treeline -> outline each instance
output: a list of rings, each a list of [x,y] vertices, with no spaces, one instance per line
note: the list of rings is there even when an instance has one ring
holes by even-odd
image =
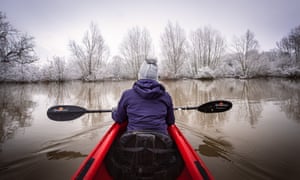
[[[86,81],[91,81],[111,79],[136,79],[139,68],[145,58],[158,58],[160,64],[159,73],[161,78],[175,79],[182,78],[211,78],[228,77],[247,78],[271,76],[284,77],[300,77],[300,25],[290,31],[290,33],[277,42],[276,46],[273,50],[261,52],[259,50],[259,43],[252,31],[248,30],[242,35],[235,38],[229,45],[219,31],[207,26],[188,33],[177,23],[168,22],[160,38],[159,56],[155,56],[155,50],[150,33],[146,28],[142,28],[137,26],[129,29],[120,46],[118,55],[110,55],[110,51],[97,25],[92,23],[82,38],[81,42],[70,41],[68,45],[70,49],[72,56],[67,58],[58,56],[53,57],[46,62],[39,59],[34,50],[34,38],[17,30],[6,20],[6,16],[0,11],[0,82],[15,81],[19,82],[46,81],[62,81],[78,79]]]

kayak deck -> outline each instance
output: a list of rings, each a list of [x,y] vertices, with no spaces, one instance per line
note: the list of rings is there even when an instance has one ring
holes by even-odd
[[[108,168],[105,162],[105,159],[113,143],[118,136],[126,130],[127,123],[117,124],[119,123],[114,123],[97,145],[93,150],[83,162],[71,179],[89,179],[87,180],[100,179],[109,180],[114,178],[109,174]],[[180,154],[184,162],[183,168],[179,175],[176,179],[182,180],[191,179],[203,179],[208,180],[213,178],[211,174],[208,169],[198,155],[191,146],[177,127],[176,125],[170,125],[168,129],[169,134],[175,143]]]

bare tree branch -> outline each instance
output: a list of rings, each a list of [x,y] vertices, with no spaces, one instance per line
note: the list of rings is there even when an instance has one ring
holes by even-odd
[[[80,45],[78,44],[74,41],[70,41],[69,44],[70,49],[73,55],[76,59],[78,65],[80,69],[82,76],[83,79],[90,80],[95,80],[98,72],[104,64],[109,54],[109,50],[107,46],[106,46],[103,38],[98,27],[95,24],[91,23],[90,28],[85,34],[82,40],[82,44]]]
[[[185,32],[179,25],[179,24],[174,25],[170,22],[168,22],[164,32],[161,36],[161,47],[163,59],[163,65],[165,70],[168,75],[176,78],[179,75],[187,57],[187,42],[185,34]]]
[[[209,27],[203,27],[205,28],[201,29],[200,28],[193,32],[191,32],[190,39],[191,43],[190,54],[191,59],[190,60],[190,64],[192,68],[192,73],[197,76],[199,68],[208,67],[212,69],[216,68],[216,67],[219,63],[220,59],[223,54],[225,50],[225,41],[221,36],[219,32]]]
[[[241,72],[241,76],[246,77],[248,77],[255,69],[255,67],[259,67],[257,65],[259,57],[258,49],[259,45],[257,40],[255,38],[254,33],[253,33],[249,30],[247,30],[245,34],[239,38],[236,38],[232,46],[235,53],[235,57],[240,67]]]
[[[152,39],[151,39],[149,31],[145,28],[141,29],[140,27],[135,27],[129,30],[127,35],[123,41],[120,47],[120,50],[122,58],[126,61],[128,67],[132,73],[131,76],[135,78],[137,78],[138,72],[141,65],[144,60],[149,57],[153,53],[152,46]]]

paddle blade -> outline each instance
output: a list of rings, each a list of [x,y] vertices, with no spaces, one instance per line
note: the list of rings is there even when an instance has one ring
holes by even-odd
[[[48,117],[53,120],[58,121],[66,121],[75,119],[81,116],[87,112],[87,110],[81,107],[77,106],[59,105],[58,106],[54,106],[48,109],[47,114]]]
[[[202,105],[197,108],[198,110],[198,111],[206,113],[215,113],[224,112],[231,109],[232,107],[232,103],[228,101],[223,100],[219,100],[217,101],[213,101],[206,103]]]

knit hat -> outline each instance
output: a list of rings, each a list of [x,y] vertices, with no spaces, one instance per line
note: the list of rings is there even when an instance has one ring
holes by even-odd
[[[148,79],[157,80],[158,78],[158,73],[157,60],[155,59],[145,59],[145,60],[141,66],[139,71],[138,78],[139,79]]]

